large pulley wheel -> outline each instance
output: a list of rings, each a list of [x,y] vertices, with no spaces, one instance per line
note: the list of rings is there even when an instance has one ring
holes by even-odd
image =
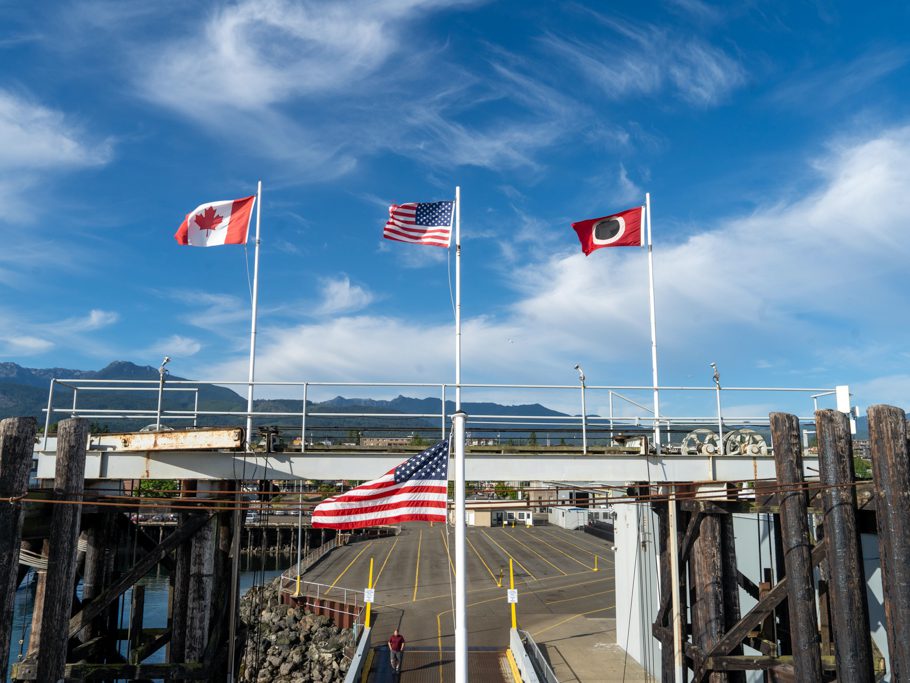
[[[686,455],[716,455],[720,454],[720,444],[718,435],[710,429],[704,428],[698,428],[687,434],[682,441],[680,449],[681,454]]]
[[[756,456],[768,454],[768,445],[763,436],[758,432],[752,429],[745,428],[732,431],[724,438],[724,453],[731,455]]]

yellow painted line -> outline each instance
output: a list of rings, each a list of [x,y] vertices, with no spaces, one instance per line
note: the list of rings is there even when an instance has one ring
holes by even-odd
[[[548,582],[553,580],[593,574],[590,569],[568,574],[564,577],[555,575],[543,577],[537,581],[540,583]],[[431,596],[427,596],[417,599],[416,602],[444,599],[451,600],[451,593],[445,593]],[[468,589],[467,594],[473,594],[487,592],[500,589],[498,587]],[[400,607],[409,603],[412,601],[403,601],[405,602],[390,603],[384,606],[389,607]],[[583,583],[591,583],[600,580],[608,580],[606,579],[596,579],[593,581]],[[572,586],[564,586],[567,588]]]
[[[552,538],[560,541],[577,549],[590,554],[599,554],[605,552],[605,548],[596,543],[585,540],[585,545],[581,545],[565,538],[560,534],[547,531],[541,528],[539,531],[544,534]]]
[[[452,561],[449,546],[445,532],[440,528],[440,532],[446,551],[446,552],[453,576],[457,576],[454,565]]]
[[[546,627],[532,634],[532,637],[536,640],[540,634],[577,618],[602,611],[610,609],[609,607],[605,607],[578,614],[573,615],[556,623]]]
[[[522,683],[522,679],[521,677],[511,649],[506,650],[506,654],[509,665],[513,680],[513,683]]]
[[[496,577],[490,568],[479,553],[474,545],[467,536],[467,533],[465,539],[482,563],[487,570],[491,577],[494,583],[497,583],[498,588],[498,582]]]
[[[372,666],[375,650],[371,648],[367,656],[367,658],[361,674],[361,683],[365,683],[368,681]]]
[[[420,561],[422,538],[422,530],[420,530],[418,545],[416,566],[414,588],[413,592],[412,601],[416,601],[416,597],[418,588],[419,573]]]
[[[375,588],[379,581],[379,579],[396,545],[399,540],[399,537],[395,537],[395,540],[386,557],[383,563],[380,568],[379,572],[374,582],[372,587]]]
[[[592,569],[592,566],[580,561],[580,560],[549,543],[540,538],[536,538],[539,542],[544,544],[562,554],[577,563],[589,569]]]
[[[437,623],[438,645],[438,661],[439,683],[443,683],[443,671],[442,648],[441,623],[441,613],[436,614]]]
[[[564,575],[569,574],[548,560],[546,558],[531,547],[521,541],[514,535],[509,537],[509,539],[523,546],[539,557],[555,569]]]
[[[335,586],[338,582],[357,560],[373,543],[373,541],[370,541],[354,558],[337,577],[334,582],[330,585],[325,594],[328,594]]]
[[[587,593],[587,594],[569,598],[564,598],[556,600],[549,601],[545,601],[544,604],[548,605],[560,603],[570,601],[582,599],[586,599],[594,596],[607,594],[615,592],[613,588],[608,590],[602,591],[594,593]]]
[[[481,533],[482,533],[492,542],[505,552],[508,557],[514,560],[514,562],[526,572],[532,579],[537,580],[535,576],[515,558],[501,545],[482,529],[480,529]]]

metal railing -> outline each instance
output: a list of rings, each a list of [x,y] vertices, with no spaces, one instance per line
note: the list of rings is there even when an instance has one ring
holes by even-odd
[[[163,386],[158,380],[56,379],[51,380],[45,412],[45,450],[53,416],[82,417],[99,420],[150,420],[155,424],[187,422],[197,428],[201,421],[240,423],[250,417],[257,421],[291,419],[298,426],[282,425],[301,435],[294,449],[303,452],[320,445],[319,438],[333,429],[327,424],[334,420],[361,420],[362,427],[348,429],[358,443],[363,432],[398,432],[399,437],[374,437],[393,445],[409,435],[433,434],[432,422],[437,422],[439,438],[445,438],[450,424],[447,396],[454,385],[443,383],[369,382],[255,382],[258,394],[272,393],[272,399],[299,402],[300,410],[209,410],[199,392],[205,387],[248,387],[248,382],[221,380],[167,380]],[[588,414],[587,408],[580,414],[523,414],[471,411],[468,418],[469,441],[500,443],[511,440],[509,434],[530,442],[529,432],[555,433],[560,441],[582,442],[582,451],[587,453],[590,433],[611,445],[618,432],[649,434],[656,423],[669,446],[674,427],[713,427],[723,434],[726,422],[743,426],[768,424],[768,416],[746,414],[725,417],[722,413],[720,395],[762,394],[797,395],[806,408],[817,408],[819,399],[836,397],[839,409],[849,398],[849,388],[677,386],[659,386],[659,392],[684,397],[675,403],[689,407],[708,398],[703,414],[663,414],[656,418],[645,397],[629,396],[637,392],[647,396],[655,388],[645,385],[638,386],[514,384],[461,384],[463,403],[490,401],[490,396],[519,395],[524,403],[547,401],[539,396],[555,396],[559,406],[571,405],[565,394],[582,391],[582,405],[594,405],[598,397],[607,414]],[[309,399],[317,389],[357,389],[369,393],[391,389],[417,390],[439,396],[439,412],[373,412],[315,409]],[[147,408],[116,407],[119,392],[158,393],[158,404]],[[89,392],[96,397],[107,392],[111,406],[95,399],[89,407],[79,401]],[[193,393],[193,406],[173,407],[173,399],[181,394]],[[799,417],[811,422],[811,414]],[[709,404],[716,395],[716,407]],[[289,393],[299,396],[288,400]],[[59,405],[62,397],[68,405]],[[172,407],[165,406],[170,397]],[[316,419],[323,423],[314,427]],[[238,394],[238,404],[244,399]]]
[[[537,645],[528,631],[519,630],[518,633],[524,646],[526,652],[531,660],[540,681],[544,681],[547,683],[559,683],[558,679]]]

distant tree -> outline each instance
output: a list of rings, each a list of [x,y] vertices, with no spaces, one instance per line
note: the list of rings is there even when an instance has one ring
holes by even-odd
[[[110,433],[109,425],[93,421],[89,425],[89,430],[91,434],[106,434]]]
[[[538,443],[536,431],[532,431],[529,436],[528,443],[529,445],[536,446]]]
[[[427,446],[428,444],[427,440],[423,438],[418,434],[414,432],[411,436],[409,444],[412,446],[421,447]]]
[[[147,480],[140,480],[139,485],[139,496],[170,498],[179,496],[180,491],[179,480],[174,480],[151,479]]]
[[[861,480],[867,480],[872,478],[872,472],[870,463],[863,458],[858,456],[853,458],[856,479]]]
[[[498,498],[505,499],[510,499],[514,500],[517,499],[517,490],[509,486],[502,482],[497,482],[494,488],[494,492]]]

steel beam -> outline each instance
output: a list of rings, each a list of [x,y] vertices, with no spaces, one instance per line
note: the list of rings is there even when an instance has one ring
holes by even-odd
[[[348,478],[352,472],[381,473],[394,467],[412,455],[407,453],[339,451],[324,453],[243,453],[219,451],[113,452],[88,451],[85,479],[176,479],[231,480],[243,471],[245,480],[304,479],[327,480]],[[773,456],[708,456],[665,454],[650,457],[634,454],[603,454],[573,455],[542,452],[504,454],[466,453],[466,476],[468,480],[524,480],[532,471],[538,479],[566,481],[649,481],[653,483],[682,481],[738,481],[775,478],[776,474]],[[38,478],[53,478],[55,459],[52,453],[38,452]],[[815,476],[818,466],[817,456],[807,456],[802,459],[806,476]]]

